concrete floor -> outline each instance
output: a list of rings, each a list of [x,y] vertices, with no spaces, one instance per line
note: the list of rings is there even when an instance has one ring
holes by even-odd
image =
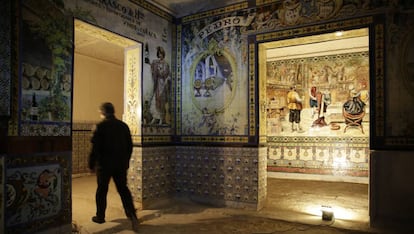
[[[140,233],[167,233],[171,234],[180,233],[248,233],[252,234],[281,233],[386,233],[382,230],[376,230],[369,227],[368,206],[368,184],[310,181],[282,179],[268,178],[268,197],[264,208],[259,211],[252,211],[240,209],[218,208],[195,203],[190,201],[176,200],[161,204],[157,208],[137,211],[140,222]],[[108,196],[108,206],[106,214],[106,224],[97,224],[92,222],[91,218],[95,213],[95,201],[96,177],[92,175],[72,179],[72,203],[74,233],[134,233],[131,229],[131,224],[124,214],[120,199],[112,182]],[[320,216],[321,205],[330,205],[334,210],[336,218],[332,221],[323,221]]]

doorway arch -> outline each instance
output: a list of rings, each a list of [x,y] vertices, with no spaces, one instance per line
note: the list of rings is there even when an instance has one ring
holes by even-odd
[[[287,78],[276,75],[277,69],[273,70],[274,74],[268,74],[266,52],[272,43],[276,43],[280,49],[279,62],[273,62],[273,66],[283,67],[287,71],[293,67],[297,68],[292,74],[296,75],[293,79],[302,81],[310,78],[298,76],[298,71],[312,71],[309,67],[291,66],[298,60],[306,61],[305,57],[292,55],[292,43],[298,45],[310,44],[313,46],[319,42],[321,47],[329,48],[329,43],[323,45],[321,41],[329,41],[326,37],[337,37],[336,33],[366,31],[364,36],[366,51],[359,51],[343,47],[341,53],[315,54],[310,57],[318,57],[336,62],[345,58],[336,54],[357,54],[362,52],[366,58],[368,70],[363,71],[368,77],[363,87],[366,93],[373,93],[373,85],[376,78],[374,72],[376,67],[381,65],[374,63],[374,55],[377,50],[375,43],[376,39],[373,18],[367,18],[319,25],[268,33],[258,34],[251,44],[256,44],[257,51],[256,58],[258,62],[257,83],[259,92],[258,97],[258,103],[260,103],[259,122],[261,139],[265,139],[268,148],[267,163],[268,178],[273,176],[276,171],[283,179],[303,179],[305,174],[308,180],[344,181],[354,183],[369,184],[370,136],[374,130],[366,128],[365,133],[356,127],[352,130],[361,135],[358,139],[351,134],[347,137],[340,137],[340,135],[349,134],[348,130],[344,131],[346,125],[342,110],[343,103],[339,106],[338,121],[329,121],[326,125],[327,131],[340,131],[340,134],[321,136],[322,132],[302,132],[293,134],[289,120],[289,110],[283,105],[277,106],[286,100],[286,95],[292,85],[281,82],[280,78]],[[266,91],[269,83],[266,78],[274,75],[276,84],[272,84],[276,89],[276,99],[269,98]],[[308,108],[305,112],[308,117],[311,112],[309,102],[308,86],[302,84],[302,95]],[[323,147],[316,147],[312,143],[312,137],[331,146],[323,153]],[[373,118],[368,114],[363,121],[363,126],[369,126]],[[275,125],[268,120],[269,115],[278,118]],[[369,200],[367,206],[365,220],[369,223]],[[346,84],[346,90],[350,92],[352,87]],[[318,164],[318,157],[326,157],[326,161],[320,158]],[[304,47],[297,46],[298,50],[304,50]],[[345,124],[337,129],[338,124]],[[367,110],[369,114],[373,106]],[[308,123],[312,126],[314,120]],[[347,148],[340,148],[346,145]],[[367,198],[369,188],[367,188]]]
[[[142,56],[141,43],[134,41],[88,23],[75,19],[74,24],[74,36],[75,48],[74,55],[73,102],[72,125],[73,153],[72,162],[73,174],[84,174],[89,172],[87,165],[87,158],[90,151],[90,144],[89,140],[93,126],[100,120],[98,109],[101,103],[109,101],[113,103],[115,107],[117,117],[121,119],[127,118],[131,124],[130,106],[125,98],[128,97],[135,97],[128,93],[132,90],[126,85],[130,82],[130,77],[134,76],[135,84],[140,85],[141,79],[141,64],[139,63]],[[135,90],[139,96],[141,87],[140,86]],[[132,52],[138,54],[133,56]],[[138,110],[133,110],[138,114]]]

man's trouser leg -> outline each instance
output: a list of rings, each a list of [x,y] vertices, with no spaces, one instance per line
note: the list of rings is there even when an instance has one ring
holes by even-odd
[[[110,173],[106,172],[102,169],[98,169],[97,172],[97,181],[96,202],[96,217],[104,219],[105,217],[105,213],[107,205],[107,197],[109,182],[111,177]]]
[[[127,186],[127,172],[128,171],[125,170],[114,173],[117,174],[113,176],[114,182],[116,186],[118,192],[121,198],[122,203],[125,211],[126,216],[130,218],[136,218],[136,211],[133,202],[132,196],[130,191],[128,187]]]

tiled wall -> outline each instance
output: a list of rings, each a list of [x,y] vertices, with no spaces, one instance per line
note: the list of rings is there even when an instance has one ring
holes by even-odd
[[[177,153],[175,157],[176,162],[174,170],[176,182],[175,187],[177,197],[188,197],[194,200],[210,203],[216,205],[225,205],[233,207],[259,208],[266,195],[266,149],[258,148],[216,147],[177,147]]]
[[[88,122],[83,123],[73,123],[72,128],[72,174],[77,175],[91,172],[88,170],[88,157],[91,150],[91,145],[90,140],[92,136],[92,129],[95,123]]]
[[[135,201],[139,206],[152,203],[155,200],[168,197],[174,189],[172,185],[174,181],[174,175],[173,171],[174,163],[175,147],[134,147],[131,158],[128,179],[128,183]],[[72,129],[72,175],[77,176],[81,176],[90,173],[88,166],[88,159],[91,148],[91,144],[90,140],[92,136],[92,130],[95,123],[87,122],[85,123],[74,123]]]
[[[142,185],[142,174],[143,176],[142,169],[142,148],[140,147],[134,147],[130,162],[130,165],[128,173],[128,186],[131,191],[132,195],[133,198],[136,204],[141,208],[142,208],[142,197],[143,199],[142,190],[143,192]]]
[[[5,169],[4,162],[5,155],[0,155],[0,184],[1,188],[4,188],[5,186],[5,172],[4,167]],[[0,202],[0,230],[4,230],[4,212],[5,208],[4,206],[4,202]],[[0,197],[3,198],[5,197],[4,189],[1,189],[0,192]]]
[[[268,150],[268,159],[267,163],[268,171],[279,172],[289,172],[317,175],[328,175],[341,177],[345,176],[356,177],[368,177],[370,149],[369,148],[369,137],[297,137],[293,138],[285,137],[269,137]]]
[[[238,206],[259,208],[266,194],[266,182],[267,172],[276,172],[299,173],[313,175],[322,175],[360,177],[367,178],[369,166],[369,145],[368,138],[349,137],[331,138],[318,137],[315,141],[312,137],[289,139],[274,137],[269,137],[268,147],[256,148],[182,146],[134,147],[129,170],[128,182],[135,201],[141,206],[147,206],[162,199],[174,196],[188,198],[217,205]],[[94,123],[74,123],[72,133],[72,174],[79,175],[90,173],[87,165],[88,155],[91,149],[90,140]]]
[[[216,205],[225,205],[233,207],[256,209],[262,207],[266,194],[266,148],[244,148],[222,147],[166,146],[164,147],[135,147],[132,156],[128,178],[129,186],[135,201],[143,207],[149,206],[163,199],[173,197],[186,198],[205,203]]]
[[[145,207],[163,199],[171,197],[174,192],[174,174],[173,172],[174,164],[175,146],[166,146],[164,147],[134,147],[134,149],[130,164],[128,179],[128,184],[135,201]]]
[[[5,116],[10,115],[11,91],[11,63],[11,44],[10,46],[11,38],[11,10],[11,1],[2,2],[2,6],[0,12],[4,18],[0,22],[0,114]]]

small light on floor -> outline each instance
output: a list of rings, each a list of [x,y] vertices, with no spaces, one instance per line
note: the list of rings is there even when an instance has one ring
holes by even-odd
[[[332,207],[324,205],[323,204],[321,208],[322,214],[322,220],[329,221],[333,220],[334,216],[334,213]]]
[[[336,34],[335,35],[338,37],[342,36],[343,35],[343,31],[338,31],[334,33]]]

